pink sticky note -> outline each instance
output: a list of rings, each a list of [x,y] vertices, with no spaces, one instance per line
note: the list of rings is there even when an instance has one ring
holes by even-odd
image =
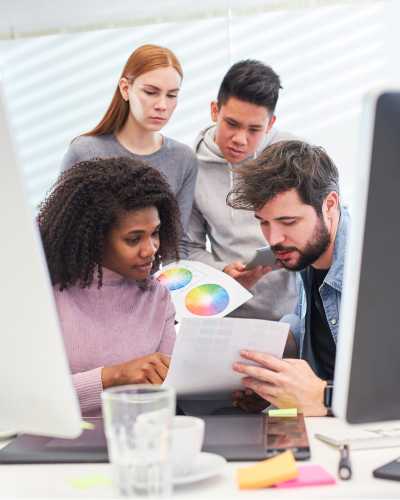
[[[274,486],[277,488],[290,488],[312,486],[318,486],[331,484],[335,484],[336,482],[335,478],[330,474],[322,467],[318,465],[306,465],[298,467],[299,475],[297,478],[280,483]]]

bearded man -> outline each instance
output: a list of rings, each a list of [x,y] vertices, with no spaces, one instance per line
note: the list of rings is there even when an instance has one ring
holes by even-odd
[[[299,359],[286,358],[281,359],[262,353],[246,351],[240,354],[244,359],[256,362],[259,366],[239,362],[234,364],[234,370],[244,375],[243,385],[279,408],[296,407],[306,415],[320,416],[329,414],[333,388],[332,382],[334,374],[345,250],[349,224],[349,215],[346,209],[340,205],[338,170],[324,150],[300,141],[293,140],[272,144],[256,159],[249,161],[238,169],[235,187],[228,196],[228,205],[234,208],[254,211],[265,238],[270,245],[279,264],[287,270],[297,272],[298,298],[294,317],[283,317],[291,323],[291,337],[295,342]]]

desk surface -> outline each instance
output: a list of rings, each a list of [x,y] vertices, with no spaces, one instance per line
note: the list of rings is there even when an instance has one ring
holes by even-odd
[[[313,498],[326,499],[331,498],[400,499],[400,482],[375,479],[372,475],[373,469],[400,456],[400,447],[374,450],[362,450],[350,452],[353,468],[353,479],[349,481],[338,481],[337,485],[329,486],[282,490],[266,490],[240,491],[237,487],[235,480],[236,469],[245,463],[229,463],[221,476],[188,485],[175,488],[173,497],[193,499],[207,498],[207,500],[229,498],[253,499],[270,497],[275,499],[284,498],[296,498],[296,500]],[[111,486],[96,486],[81,490],[73,487],[70,481],[86,478],[93,474],[100,474],[111,478],[111,466],[107,464],[70,464],[66,465],[42,465],[0,466],[0,497],[25,498],[49,497],[58,498],[115,498],[114,492]],[[310,440],[312,456],[310,463],[322,465],[336,477],[339,452],[314,438],[316,432],[331,431],[341,423],[331,418],[307,418],[306,422]]]

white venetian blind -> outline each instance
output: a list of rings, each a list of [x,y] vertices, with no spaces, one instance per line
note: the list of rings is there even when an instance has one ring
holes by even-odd
[[[362,96],[369,88],[393,79],[389,35],[388,24],[399,8],[394,2],[365,1],[349,2],[298,0],[269,2],[270,10],[261,9],[262,2],[251,2],[248,14],[240,6],[244,3],[226,2],[227,13],[208,11],[198,21],[192,8],[185,17],[182,3],[176,11],[177,21],[173,21],[173,11],[168,11],[154,21],[149,19],[131,27],[22,38],[11,41],[0,41],[0,65],[20,159],[27,177],[30,197],[33,205],[37,205],[58,175],[62,156],[72,138],[91,128],[99,121],[110,101],[123,65],[134,48],[144,43],[154,43],[168,46],[177,54],[183,65],[185,77],[178,107],[164,133],[191,145],[198,131],[209,123],[209,102],[216,94],[221,78],[232,63],[244,58],[257,58],[269,64],[280,74],[284,88],[277,111],[279,127],[325,147],[338,164],[341,173],[344,198],[350,201],[353,192],[352,173],[357,168],[356,159],[359,114]]]

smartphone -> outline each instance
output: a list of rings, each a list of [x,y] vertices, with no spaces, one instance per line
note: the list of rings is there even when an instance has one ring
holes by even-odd
[[[395,460],[388,463],[374,470],[373,471],[373,476],[377,478],[387,479],[391,480],[400,481],[400,457]]]
[[[267,416],[266,423],[266,453],[268,458],[287,450],[291,450],[296,460],[306,460],[310,458],[311,454],[309,444],[308,437],[303,415],[298,413],[297,417],[273,417]]]
[[[270,266],[274,269],[279,269],[275,255],[269,246],[265,246],[257,249],[255,254],[252,258],[246,265],[247,270],[253,269],[255,267],[260,265],[265,266]]]

